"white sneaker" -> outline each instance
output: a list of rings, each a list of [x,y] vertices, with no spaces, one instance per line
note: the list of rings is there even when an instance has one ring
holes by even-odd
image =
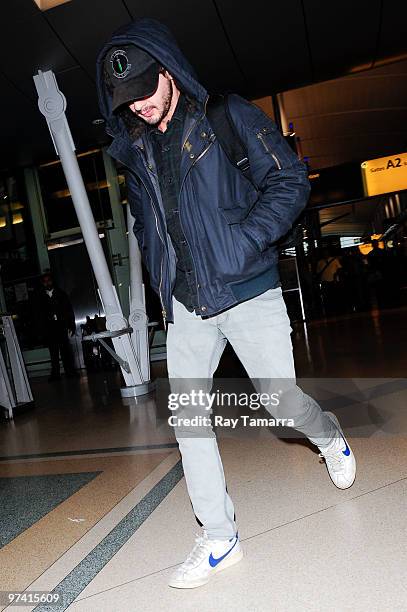
[[[324,412],[331,418],[341,435],[337,435],[329,446],[325,448],[320,448],[320,452],[319,457],[325,460],[326,465],[330,478],[337,487],[341,489],[346,489],[353,485],[356,474],[356,463],[354,455],[344,435],[337,418],[332,412]]]
[[[201,586],[209,582],[212,575],[237,563],[243,558],[243,552],[240,545],[238,534],[229,540],[209,540],[204,529],[202,537],[198,533],[195,541],[195,545],[190,554],[185,561],[172,575],[169,581],[169,586],[177,588],[193,588]]]

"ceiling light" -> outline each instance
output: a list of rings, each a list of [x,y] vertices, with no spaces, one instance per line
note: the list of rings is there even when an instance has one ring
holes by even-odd
[[[96,148],[77,154],[76,156],[77,158],[84,157],[98,152],[102,149],[98,148]],[[50,162],[44,163],[39,165],[38,167],[41,168],[47,167],[59,164],[61,163],[60,159],[58,159]]]
[[[23,218],[21,213],[16,213],[12,215],[12,222],[13,226],[15,224],[23,223]]]
[[[23,209],[24,207],[24,206],[21,202],[15,201],[17,202],[12,202],[10,206],[11,210],[16,210]]]
[[[52,250],[66,247],[81,243],[83,243],[83,238],[79,238],[77,239],[73,239],[62,242],[52,242],[47,244],[47,250]]]
[[[50,9],[65,3],[69,2],[71,0],[34,0],[34,1],[37,5],[41,11],[46,11]]]
[[[105,123],[105,120],[102,118],[97,118],[92,121],[92,124],[96,126],[101,125]]]
[[[86,183],[85,187],[87,191],[91,191],[103,189],[111,187],[110,182],[103,180],[98,182]],[[52,193],[50,197],[58,199],[64,198],[71,197],[71,194],[68,188],[63,190],[59,190]]]

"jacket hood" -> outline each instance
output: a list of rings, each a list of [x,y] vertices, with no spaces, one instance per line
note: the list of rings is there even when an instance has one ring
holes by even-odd
[[[203,104],[207,96],[206,90],[198,81],[194,70],[179,48],[177,42],[168,28],[163,24],[153,19],[143,18],[126,25],[114,32],[109,42],[105,44],[98,54],[96,67],[97,73],[97,87],[100,110],[106,123],[106,132],[112,136],[120,135],[126,128],[120,116],[112,113],[112,97],[106,85],[104,77],[104,60],[107,53],[112,47],[133,44],[150,54],[159,63],[166,68],[175,79],[182,90]]]

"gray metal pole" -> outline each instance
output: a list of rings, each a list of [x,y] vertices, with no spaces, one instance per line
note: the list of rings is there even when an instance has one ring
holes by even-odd
[[[133,330],[132,337],[133,345],[138,347],[141,368],[144,378],[150,380],[149,340],[148,333],[148,319],[145,306],[145,293],[142,275],[142,270],[141,255],[138,243],[135,235],[133,229],[134,220],[130,211],[130,204],[127,204],[128,243],[129,247],[130,279],[130,288],[129,301],[130,307],[129,322]]]
[[[83,236],[99,288],[103,296],[104,306],[106,314],[117,312],[116,300],[108,267],[106,261],[96,225],[79,168],[78,162],[74,152],[75,148],[65,116],[66,100],[62,93],[58,89],[54,73],[50,71],[43,73],[40,70],[38,75],[33,77],[39,96],[39,108],[46,118],[50,128],[56,150],[60,158],[69,189],[82,232]]]
[[[106,314],[112,314],[117,312],[116,297],[113,291],[113,286],[112,281],[96,225],[83,182],[76,157],[73,151],[65,130],[53,132],[68,185],[70,191],[89,256],[99,289],[103,297],[103,303]]]
[[[131,296],[134,303],[133,307],[143,307],[144,303],[141,288],[143,284],[142,275],[141,255],[135,234],[134,235],[133,228],[134,220],[131,214],[129,204],[126,205],[127,209],[128,239],[129,249],[130,271],[130,286]]]
[[[147,327],[144,319],[144,334],[137,334],[141,337],[136,347],[129,334],[128,322],[123,315],[121,307],[107,264],[75,153],[75,148],[65,114],[66,99],[58,87],[54,73],[50,71],[45,72],[39,71],[34,80],[39,97],[38,104],[40,110],[46,119],[57,154],[59,155],[94,273],[97,281],[100,296],[106,316],[106,326],[110,333],[102,332],[98,336],[111,336],[127,387],[121,390],[124,396],[145,394],[150,391],[151,387],[140,362],[146,358],[149,363]]]

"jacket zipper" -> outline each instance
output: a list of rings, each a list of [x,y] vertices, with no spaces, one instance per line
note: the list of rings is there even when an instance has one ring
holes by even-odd
[[[193,253],[184,230],[182,222],[181,213],[182,209],[180,205],[180,211],[179,218],[182,231],[188,245],[189,250],[191,254],[194,266],[194,272],[195,280],[197,291],[197,295],[198,307],[199,305],[199,285],[196,272],[196,265]],[[188,140],[190,135],[193,131],[206,115],[206,107],[209,97],[207,96],[204,107],[204,112],[201,116],[191,127],[187,135],[181,148],[181,153],[184,148],[185,144]],[[187,176],[192,168],[196,163],[207,151],[213,143],[215,139],[213,139],[209,144],[200,154],[194,161],[191,165],[184,177],[182,183],[180,187],[180,195]],[[180,204],[182,199],[179,199]]]
[[[167,331],[166,315],[167,313],[163,301],[161,289],[162,285],[163,267],[163,254],[161,260],[160,271],[159,294],[162,309],[162,313],[164,326],[164,330]],[[162,242],[164,248],[165,248],[165,244],[162,236],[159,230],[157,213],[153,201],[153,199],[150,192],[142,178],[138,176],[150,198],[151,205],[154,213],[156,225],[157,232]],[[121,164],[126,167],[131,171],[132,171],[127,164],[125,164],[122,160],[118,159]]]
[[[199,155],[194,161],[190,169],[203,157],[215,141],[216,137],[212,136],[214,137],[211,137],[211,140],[208,145]]]
[[[260,131],[258,134],[257,132],[257,137],[259,138],[263,145],[265,149],[273,158],[276,164],[278,169],[281,170],[282,168],[280,162],[275,154],[271,151],[266,142],[264,139],[263,135]]]
[[[167,313],[164,304],[161,290],[162,286],[163,274],[163,260],[164,258],[162,253],[160,268],[160,273],[159,292],[160,300],[162,308],[162,312],[164,327],[164,331],[167,331],[166,315]],[[165,250],[165,243],[163,238],[159,230],[158,221],[158,217],[153,201],[153,199],[145,183],[141,177],[139,177],[150,198],[151,205],[155,216],[155,219],[157,232],[162,242],[164,248]]]

